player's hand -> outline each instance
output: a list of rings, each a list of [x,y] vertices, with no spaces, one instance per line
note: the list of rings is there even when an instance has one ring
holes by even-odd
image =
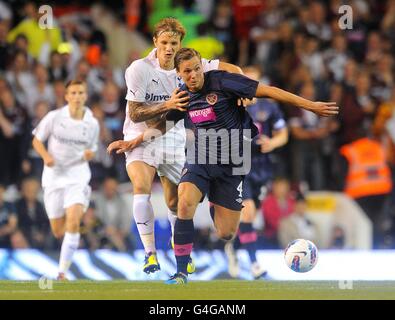
[[[243,107],[247,107],[251,105],[255,104],[257,99],[255,98],[251,99],[245,98],[239,98],[237,101],[237,105]]]
[[[139,143],[137,138],[129,141],[119,140],[110,143],[107,149],[107,151],[110,155],[114,150],[116,154],[119,154],[131,151],[139,145]]]
[[[88,149],[84,151],[83,159],[86,161],[89,161],[93,159],[95,155],[95,153],[91,150]]]
[[[274,144],[273,144],[271,139],[268,136],[262,135],[257,139],[256,143],[261,146],[261,152],[264,153],[268,153],[274,150],[275,148]]]
[[[307,109],[317,114],[317,115],[327,117],[337,115],[339,112],[339,107],[338,107],[336,102],[313,102],[305,109]]]
[[[186,108],[189,103],[189,96],[187,92],[186,91],[182,91],[181,92],[179,88],[176,88],[173,92],[170,98],[170,99],[165,102],[166,107],[170,110],[174,110],[175,109],[181,111],[186,111]]]
[[[53,158],[52,156],[48,154],[48,155],[43,158],[44,165],[48,167],[53,167],[55,163]]]

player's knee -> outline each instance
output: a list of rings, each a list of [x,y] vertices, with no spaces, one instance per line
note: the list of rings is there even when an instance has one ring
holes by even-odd
[[[57,229],[52,229],[52,232],[54,237],[59,240],[63,238],[64,234],[65,233],[63,228],[55,228]]]
[[[177,216],[182,219],[189,219],[193,218],[194,212],[194,207],[195,207],[193,203],[184,200],[180,200],[178,203],[177,212]]]
[[[133,191],[135,195],[140,194],[151,194],[151,188],[147,186],[141,185],[136,185],[134,186],[133,187]]]
[[[234,231],[229,231],[217,230],[217,234],[218,238],[223,239],[221,240],[228,241],[234,239],[236,232]]]
[[[69,232],[74,233],[79,232],[80,222],[80,221],[74,219],[70,221],[67,221],[66,226],[66,231]]]
[[[167,206],[171,211],[175,212],[177,211],[178,201],[177,197],[173,197],[175,198],[171,198],[166,201]]]

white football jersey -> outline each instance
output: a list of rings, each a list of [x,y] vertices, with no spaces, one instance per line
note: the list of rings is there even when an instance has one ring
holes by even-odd
[[[83,120],[73,119],[70,115],[68,104],[64,107],[57,110],[51,111],[44,117],[33,131],[33,135],[43,143],[48,140],[48,152],[54,159],[54,166],[50,167],[44,166],[42,181],[42,187],[60,188],[73,184],[88,184],[91,178],[91,174],[88,162],[82,159],[85,150],[89,149],[95,152],[98,146],[99,132],[99,125],[97,120],[86,106]]]
[[[171,70],[164,70],[160,67],[158,59],[156,57],[156,49],[153,49],[147,57],[135,61],[126,69],[125,76],[127,87],[126,101],[143,102],[149,104],[156,104],[161,103],[169,99],[172,93],[177,87],[181,87],[183,83],[181,77],[178,77],[175,69]],[[165,139],[165,141],[155,140],[159,146],[174,147],[180,146],[183,151],[185,140],[185,131],[183,121],[179,121],[176,126],[165,134],[161,139]],[[125,140],[130,140],[135,138],[148,128],[145,122],[136,123],[130,120],[129,113],[129,108],[127,103],[126,110],[126,115],[123,130]],[[218,69],[219,64],[219,60],[210,60],[202,59],[203,68],[205,72]]]

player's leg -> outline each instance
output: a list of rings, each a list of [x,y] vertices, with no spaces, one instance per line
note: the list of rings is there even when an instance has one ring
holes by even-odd
[[[65,216],[58,218],[50,219],[50,225],[52,233],[56,239],[62,239],[65,233]],[[62,211],[63,213],[63,209],[61,209]]]
[[[178,186],[171,181],[167,177],[163,176],[160,176],[160,178],[163,189],[165,201],[168,208],[168,219],[171,226],[172,236],[174,235],[174,228],[175,222],[177,218],[178,188]]]
[[[233,239],[236,235],[239,226],[240,218],[241,213],[240,210],[233,210],[214,203],[214,207],[215,213],[214,223],[216,230],[218,238],[222,239],[225,241],[229,241]]]
[[[242,187],[243,205],[241,212],[239,231],[235,240],[228,241],[225,243],[224,250],[226,255],[228,259],[228,271],[231,277],[235,278],[239,276],[239,263],[235,247],[235,242],[241,247],[246,249],[253,259],[256,251],[255,246],[257,237],[253,238],[247,238],[243,236],[246,232],[250,232],[252,230],[252,223],[255,217],[255,204],[252,199],[255,193],[254,188],[248,176],[244,179]]]
[[[197,207],[203,196],[203,195],[199,188],[193,182],[182,182],[178,188],[178,202],[177,219],[175,224],[174,239],[174,249],[177,265],[177,273],[166,282],[170,284],[177,284],[186,283],[187,275],[187,268],[193,246],[194,230],[193,218]]]
[[[64,199],[65,221],[65,232],[61,248],[59,263],[59,279],[64,279],[70,267],[75,252],[78,248],[80,240],[80,225],[82,217],[89,205],[91,190],[90,186],[86,185],[71,185],[64,188]]]
[[[51,230],[55,238],[59,239],[63,239],[66,231],[66,220],[64,208],[64,189],[52,189],[44,188],[44,203],[45,209],[49,219],[50,223]],[[65,279],[64,273],[61,275],[61,268],[59,262],[58,279],[61,280]]]
[[[84,212],[84,208],[83,204],[74,204],[67,208],[66,207],[65,228],[65,232],[64,237],[62,243],[59,262],[59,272],[58,279],[61,280],[66,279],[66,275],[71,265],[73,257],[75,252],[78,248],[80,239],[80,231],[79,233],[80,222]]]
[[[247,250],[250,259],[251,265],[251,272],[253,276],[257,279],[263,276],[267,273],[259,264],[257,260],[256,254],[257,248],[257,240],[258,238],[257,233],[253,226],[254,221],[256,216],[256,202],[252,199],[245,199],[243,202],[243,208],[241,214],[241,218],[238,235],[241,247]]]
[[[177,217],[178,193],[178,184],[180,180],[183,167],[179,164],[175,163],[173,164],[164,164],[159,166],[157,172],[160,177],[164,193],[165,201],[168,208],[168,219],[171,226],[171,244],[174,250],[174,227]],[[194,273],[196,268],[193,262],[192,258],[189,260],[187,270],[189,274]]]
[[[161,268],[156,257],[156,250],[154,232],[154,214],[151,202],[150,200],[152,185],[156,170],[155,168],[142,161],[134,161],[127,164],[127,172],[133,186],[133,213],[135,222],[146,253],[145,263],[143,269],[144,272],[148,273],[155,272]]]

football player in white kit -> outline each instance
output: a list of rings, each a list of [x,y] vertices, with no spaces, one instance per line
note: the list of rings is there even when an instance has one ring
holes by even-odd
[[[44,161],[44,167],[42,177],[42,185],[44,193],[44,205],[49,218],[52,232],[55,237],[59,239],[63,238],[60,255],[58,280],[65,280],[67,272],[72,262],[73,253],[77,250],[80,238],[79,229],[81,219],[89,204],[91,189],[89,185],[91,174],[88,162],[93,158],[97,149],[99,134],[99,125],[92,113],[85,105],[87,98],[87,84],[80,81],[71,81],[66,86],[66,93],[65,98],[68,104],[62,108],[48,113],[33,131],[33,146]],[[43,144],[48,140],[48,148]]]
[[[174,68],[174,56],[181,47],[181,43],[186,31],[179,21],[173,18],[165,18],[158,22],[154,30],[153,40],[155,47],[147,57],[135,61],[126,69],[125,78],[127,86],[127,109],[124,127],[124,140],[114,141],[108,147],[108,152],[115,150],[119,153],[125,152],[127,172],[133,186],[133,214],[146,254],[143,272],[150,273],[161,270],[156,254],[154,231],[154,214],[150,199],[153,180],[157,171],[163,187],[165,199],[168,209],[168,218],[171,224],[172,234],[177,216],[177,187],[185,161],[185,129],[182,121],[162,137],[152,142],[146,143],[128,152],[128,141],[132,140],[144,132],[148,125],[155,123],[170,110],[175,109],[185,111],[189,98],[184,96],[186,92],[181,92],[177,89],[182,85],[182,79],[178,77]],[[202,59],[204,71],[220,69],[231,72],[242,73],[239,67],[216,60],[209,61]],[[187,269],[189,273],[194,272],[195,268],[191,259]]]

